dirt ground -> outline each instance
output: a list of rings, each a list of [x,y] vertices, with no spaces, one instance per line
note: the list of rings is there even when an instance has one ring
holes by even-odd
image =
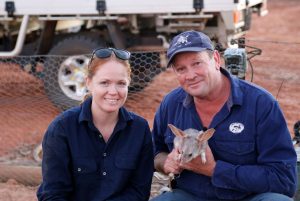
[[[299,0],[269,0],[268,3],[269,14],[262,18],[255,17],[253,18],[251,31],[246,36],[246,44],[262,49],[262,54],[251,59],[254,73],[253,82],[267,89],[276,97],[282,108],[288,124],[289,129],[293,136],[293,126],[296,121],[300,120],[300,68],[299,64],[300,58],[300,23],[297,23],[300,18],[300,4]],[[0,111],[0,125],[1,129],[0,144],[0,156],[11,151],[11,147],[19,146],[24,149],[21,153],[26,156],[26,148],[30,148],[40,141],[43,133],[48,124],[55,116],[58,112],[45,97],[43,94],[37,93],[34,98],[38,98],[38,103],[28,97],[22,98],[22,105],[16,98],[10,97],[6,100],[1,100]],[[162,98],[167,92],[178,85],[172,72],[167,70],[156,77],[154,81],[142,92],[131,95],[126,104],[128,108],[147,118],[151,127],[154,113]],[[36,186],[28,186],[18,183],[13,178],[5,182],[0,184],[0,201],[35,201]],[[6,126],[14,115],[10,110],[6,108],[10,105],[16,106],[16,110],[22,111],[22,124],[16,125],[17,129],[21,130],[26,128],[28,133],[17,136],[18,132],[13,135],[9,132],[11,128]],[[41,114],[33,116],[40,117],[35,119],[29,115],[37,112]],[[247,80],[250,80],[251,68],[248,71]],[[30,111],[23,108],[25,102]],[[9,143],[11,138],[16,138],[16,141]],[[13,104],[9,101],[17,101]],[[39,105],[41,101],[45,105]],[[22,146],[17,143],[21,141]]]

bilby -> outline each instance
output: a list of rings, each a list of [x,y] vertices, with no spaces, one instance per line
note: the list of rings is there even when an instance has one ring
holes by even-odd
[[[174,139],[174,148],[178,150],[179,154],[178,159],[181,164],[186,163],[199,156],[200,154],[202,163],[205,164],[206,162],[206,158],[205,151],[207,146],[207,142],[213,135],[215,131],[216,130],[212,128],[205,131],[199,131],[195,129],[190,128],[183,131],[180,129],[171,124],[167,124],[176,137]]]
[[[182,164],[186,163],[190,161],[200,155],[202,163],[205,164],[206,162],[206,158],[205,151],[207,144],[208,139],[210,139],[213,135],[215,131],[216,130],[212,128],[205,131],[205,132],[190,128],[183,131],[180,129],[171,124],[167,124],[171,130],[175,135],[174,142],[174,148],[178,150],[179,154],[177,160]],[[161,173],[157,173],[153,175],[160,180],[168,180],[168,186],[161,188],[161,191],[172,191],[172,187],[171,182],[175,177],[174,173],[169,173],[168,176],[165,175]]]

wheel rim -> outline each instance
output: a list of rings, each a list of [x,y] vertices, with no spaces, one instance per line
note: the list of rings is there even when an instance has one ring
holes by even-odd
[[[61,89],[64,94],[68,97],[74,100],[81,101],[86,93],[87,91],[85,83],[85,79],[87,74],[87,68],[89,59],[87,56],[81,55],[79,56],[71,56],[67,58],[61,63],[58,74],[58,82]]]

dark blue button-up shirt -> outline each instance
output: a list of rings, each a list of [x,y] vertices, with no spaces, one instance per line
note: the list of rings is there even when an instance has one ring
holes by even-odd
[[[102,201],[106,200],[113,201],[145,201],[149,199],[153,168],[153,148],[150,130],[146,120],[128,111],[122,107],[119,112],[119,120],[112,134],[107,143],[103,139],[101,133],[97,130],[92,121],[91,106],[91,99],[87,99],[81,106],[65,111],[52,122],[45,134],[43,142],[43,158],[42,167],[43,181],[38,190],[37,194],[39,201],[53,200],[66,201]]]
[[[177,187],[185,190],[201,198],[211,199],[238,200],[251,194],[267,192],[275,192],[287,195],[291,197],[295,192],[297,184],[296,173],[296,155],[286,123],[277,101],[273,98],[271,94],[259,87],[236,78],[223,69],[221,69],[223,74],[228,77],[231,83],[231,94],[228,100],[221,110],[216,114],[211,123],[210,128],[214,128],[217,130],[209,141],[209,145],[217,162],[213,176],[209,177],[184,170],[177,179]],[[173,148],[173,143],[174,135],[166,124],[170,123],[183,130],[190,128],[194,128],[198,130],[202,130],[203,126],[195,108],[193,100],[182,88],[177,88],[165,97],[156,113],[153,131],[153,136],[155,144],[155,153],[166,152],[170,152]]]

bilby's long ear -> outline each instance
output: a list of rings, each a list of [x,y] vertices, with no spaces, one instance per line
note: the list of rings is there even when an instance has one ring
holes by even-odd
[[[171,124],[168,124],[169,127],[174,134],[178,137],[185,137],[186,135],[183,131]]]
[[[215,131],[215,130],[216,129],[213,128],[209,129],[203,133],[199,135],[198,134],[197,140],[200,142],[210,139],[213,135]]]

